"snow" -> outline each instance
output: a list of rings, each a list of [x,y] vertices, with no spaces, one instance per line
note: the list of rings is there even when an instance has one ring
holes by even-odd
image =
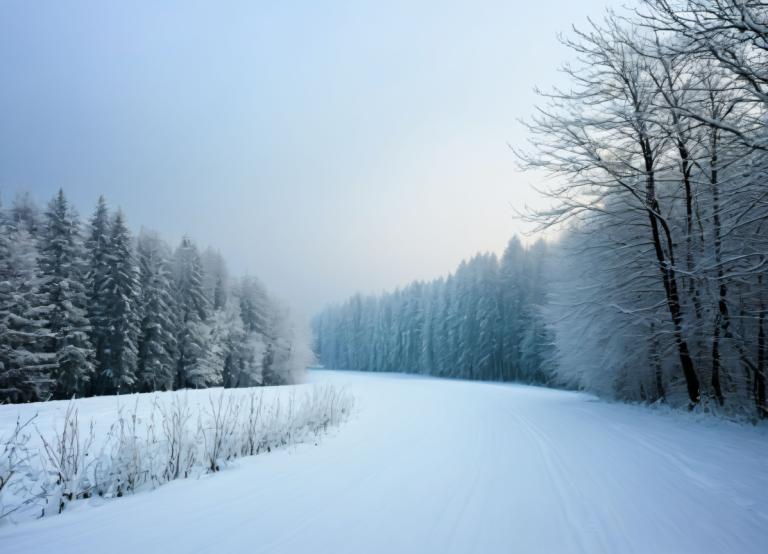
[[[356,411],[351,420],[315,444],[301,445],[242,460],[218,474],[173,482],[158,489],[108,501],[76,502],[62,515],[0,528],[0,542],[4,554],[45,552],[70,553],[265,552],[362,553],[391,552],[652,553],[763,553],[768,546],[768,433],[765,429],[680,414],[659,413],[643,407],[606,403],[584,394],[523,386],[345,372],[312,371],[311,380],[343,386],[355,396]],[[17,411],[40,409],[42,421],[49,421],[60,403],[0,407],[0,429],[6,430]],[[81,416],[104,414],[109,398],[80,400]]]

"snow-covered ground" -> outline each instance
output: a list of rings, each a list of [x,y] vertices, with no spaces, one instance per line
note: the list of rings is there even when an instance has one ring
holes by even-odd
[[[601,402],[587,395],[530,387],[397,376],[313,371],[311,379],[343,386],[355,396],[356,414],[317,445],[306,444],[242,460],[222,472],[192,480],[175,481],[156,490],[94,505],[81,501],[59,516],[0,528],[0,550],[4,553],[233,553],[240,552],[385,553],[473,552],[482,553],[763,553],[768,551],[768,434],[765,429],[654,412],[643,408]],[[89,399],[81,403],[81,418],[92,404],[97,414],[104,399]],[[2,407],[0,425],[7,426],[10,407]]]

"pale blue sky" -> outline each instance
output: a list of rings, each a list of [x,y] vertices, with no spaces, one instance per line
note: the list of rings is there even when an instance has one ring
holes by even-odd
[[[357,291],[372,292],[447,273],[462,259],[480,250],[500,251],[511,234],[527,228],[514,218],[512,207],[538,201],[529,185],[536,177],[518,173],[506,143],[519,143],[526,137],[516,119],[530,115],[535,98],[531,87],[558,82],[557,68],[568,54],[556,41],[556,33],[599,13],[605,2],[440,1],[334,2],[56,1],[0,0],[0,185],[6,202],[16,188],[27,188],[42,202],[62,185],[82,214],[88,215],[99,192],[127,212],[132,227],[152,227],[174,242],[185,232],[222,250],[234,272],[251,271],[304,314]]]

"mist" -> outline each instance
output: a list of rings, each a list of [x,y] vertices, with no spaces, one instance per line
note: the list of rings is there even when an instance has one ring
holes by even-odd
[[[220,250],[234,273],[258,275],[270,289],[305,316],[354,292],[373,292],[444,274],[477,251],[501,252],[511,235],[531,230],[515,216],[515,210],[542,202],[533,190],[534,176],[520,173],[507,144],[523,142],[525,135],[517,119],[530,114],[535,83],[558,81],[557,67],[565,55],[555,39],[585,8],[566,1],[522,7],[502,1],[462,4],[393,2],[378,6],[344,2],[322,3],[230,2],[223,6],[200,2],[108,4],[100,2],[45,3],[45,10],[23,1],[3,2],[0,34],[0,190],[7,205],[17,189],[29,190],[42,205],[62,186],[83,217],[91,213],[97,196],[104,193],[111,207],[123,207],[132,228],[150,227],[174,244],[185,234]]]

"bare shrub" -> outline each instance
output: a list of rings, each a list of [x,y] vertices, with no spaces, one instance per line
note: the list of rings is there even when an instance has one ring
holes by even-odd
[[[53,437],[48,439],[38,431],[43,447],[43,466],[48,479],[44,486],[48,503],[54,506],[58,513],[64,510],[66,503],[79,498],[89,498],[91,491],[91,482],[88,478],[88,469],[94,460],[92,453],[95,438],[93,424],[89,425],[87,434],[82,436],[78,411],[74,400],[69,402],[64,417],[61,429],[56,431]]]
[[[202,415],[206,416],[205,423],[199,423],[199,434],[203,437],[204,449],[204,457],[208,471],[213,472],[219,471],[222,463],[237,457],[242,449],[237,434],[239,426],[239,412],[240,406],[236,398],[232,394],[228,395],[222,390],[217,399],[209,395],[209,405]]]
[[[33,485],[36,475],[40,472],[35,470],[36,455],[29,447],[29,442],[31,437],[30,428],[35,417],[23,421],[17,418],[15,425],[9,436],[0,440],[0,521],[17,511],[41,498],[40,491],[34,490]],[[13,502],[16,497],[22,498],[20,502]]]

